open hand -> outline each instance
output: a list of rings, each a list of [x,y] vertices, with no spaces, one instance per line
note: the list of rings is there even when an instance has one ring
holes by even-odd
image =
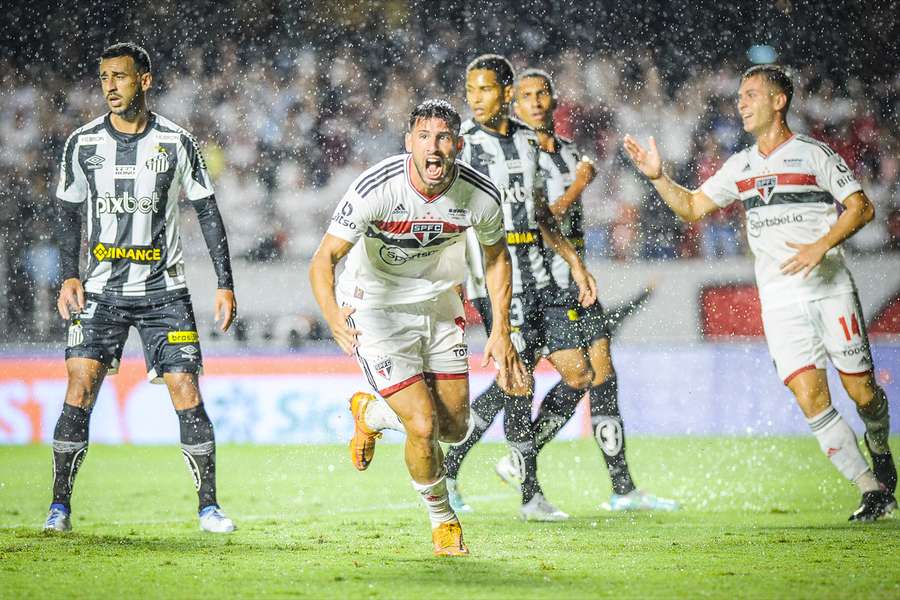
[[[349,306],[345,306],[340,309],[340,317],[328,323],[334,339],[343,352],[348,355],[353,355],[356,351],[358,344],[357,336],[361,333],[356,329],[351,327],[347,319],[351,315],[355,312],[354,308]]]
[[[828,249],[818,242],[810,244],[803,244],[787,242],[787,246],[797,250],[796,254],[781,264],[781,272],[786,275],[791,275],[802,272],[804,279],[822,261]]]
[[[648,149],[645,149],[636,139],[629,135],[626,135],[623,142],[624,150],[639,171],[651,180],[657,179],[662,176],[662,161],[654,137],[649,138]]]

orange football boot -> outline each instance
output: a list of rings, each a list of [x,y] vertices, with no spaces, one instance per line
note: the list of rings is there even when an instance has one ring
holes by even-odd
[[[469,551],[463,540],[461,525],[457,522],[446,522],[433,529],[432,533],[434,548],[434,554],[437,556],[469,556]]]
[[[366,470],[373,460],[376,440],[382,437],[382,433],[370,429],[365,423],[364,417],[368,404],[375,399],[374,395],[362,392],[357,392],[350,398],[350,409],[354,422],[354,432],[349,444],[351,460],[355,468],[360,471]]]

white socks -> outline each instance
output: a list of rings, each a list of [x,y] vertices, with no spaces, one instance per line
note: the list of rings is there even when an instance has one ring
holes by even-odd
[[[831,406],[824,411],[806,420],[819,443],[821,449],[844,477],[856,484],[861,492],[876,491],[880,488],[865,459],[859,449],[856,437],[853,431],[842,418],[835,408]]]
[[[413,488],[420,494],[422,499],[428,510],[432,528],[433,529],[446,522],[458,522],[457,516],[450,506],[445,478],[443,474],[434,482],[430,484],[422,484],[412,481]]]
[[[390,407],[386,401],[381,398],[376,398],[368,403],[365,413],[364,418],[366,426],[375,431],[380,431],[385,429],[389,429],[405,433],[405,429],[396,413]]]

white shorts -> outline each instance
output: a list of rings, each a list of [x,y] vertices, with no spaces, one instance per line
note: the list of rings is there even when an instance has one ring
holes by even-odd
[[[348,319],[352,327],[359,331],[357,355],[358,361],[371,386],[385,398],[421,380],[427,374],[439,379],[462,379],[468,377],[468,349],[465,333],[466,324],[463,305],[457,293],[452,288],[431,301],[381,308],[374,308],[356,305],[356,310]]]
[[[863,316],[856,293],[852,292],[810,301],[806,301],[762,311],[762,319],[770,353],[774,361],[779,376],[786,384],[795,376],[809,369],[825,369],[827,357],[842,374],[862,374],[872,370],[873,364]]]

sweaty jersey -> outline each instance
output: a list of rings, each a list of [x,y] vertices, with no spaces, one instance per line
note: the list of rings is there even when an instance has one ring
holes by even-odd
[[[411,183],[409,169],[414,168],[409,153],[390,157],[364,172],[353,182],[335,210],[327,233],[355,244],[347,256],[345,268],[338,281],[338,295],[354,304],[378,307],[415,303],[435,298],[443,292],[463,282],[466,277],[465,247],[466,231],[470,229],[481,243],[492,246],[503,238],[503,224],[499,192],[489,180],[464,163],[457,161],[453,183],[441,194],[431,199],[418,192]]]
[[[827,253],[820,264],[805,279],[802,274],[786,275],[781,273],[780,265],[796,253],[786,242],[809,244],[816,241],[828,232],[838,218],[837,204],[862,189],[843,159],[824,143],[803,135],[795,135],[764,157],[755,145],[732,156],[700,189],[720,207],[740,200],[746,209],[748,240],[755,257],[755,271],[762,305],[769,308],[801,300],[810,300],[853,291],[853,282],[844,262],[842,249],[838,246]]]
[[[213,195],[213,188],[197,143],[187,131],[159,115],[151,113],[146,128],[139,134],[125,134],[114,130],[108,114],[97,118],[78,129],[69,137],[65,145],[56,196],[62,201],[85,205],[88,252],[86,275],[82,277],[85,291],[123,299],[187,292],[179,227],[179,195],[183,189],[189,200],[203,200]]]
[[[536,196],[543,202],[546,194],[538,165],[539,154],[536,132],[520,122],[510,118],[508,135],[504,136],[485,129],[471,118],[461,125],[461,134],[465,140],[465,146],[459,158],[490,179],[499,190],[502,201],[503,217],[512,263],[513,295],[542,289],[552,283],[549,261],[545,257],[543,243],[535,216]],[[470,275],[467,285],[468,298],[486,297],[481,252],[470,237],[468,257],[470,265]]]
[[[560,198],[574,181],[576,169],[581,155],[573,141],[555,136],[557,152],[540,151],[539,164],[546,186],[548,201],[551,205]],[[561,233],[572,243],[583,260],[585,245],[583,223],[583,211],[581,199],[573,203],[559,221]],[[551,249],[547,248],[551,258],[551,269],[554,280],[559,288],[564,290],[573,285],[570,266],[564,259]]]

